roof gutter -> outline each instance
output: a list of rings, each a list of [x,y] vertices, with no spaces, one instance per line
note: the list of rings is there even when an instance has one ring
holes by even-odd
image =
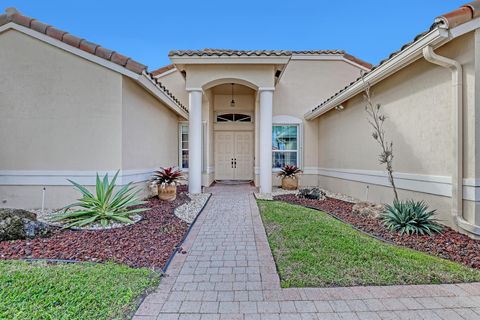
[[[407,65],[421,58],[423,48],[430,46],[435,48],[451,40],[448,30],[440,27],[437,27],[415,42],[395,56],[366,75],[363,82],[359,79],[343,92],[341,92],[316,108],[308,112],[303,116],[307,120],[312,120],[331,110],[349,99],[364,91],[367,85],[374,85],[380,81],[391,75]]]
[[[426,60],[432,63],[451,70],[452,80],[452,119],[453,139],[452,143],[453,147],[452,152],[453,161],[452,180],[452,205],[451,212],[454,222],[461,228],[476,235],[480,235],[480,226],[475,225],[470,223],[463,218],[463,129],[463,71],[462,66],[458,61],[438,55],[433,50],[432,46],[428,46],[423,49],[423,55]]]

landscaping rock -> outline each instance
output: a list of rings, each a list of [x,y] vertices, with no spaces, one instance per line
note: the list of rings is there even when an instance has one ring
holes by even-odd
[[[56,259],[95,262],[113,262],[125,264],[131,267],[163,268],[178,244],[183,238],[188,229],[188,224],[175,216],[172,210],[190,200],[186,195],[186,187],[179,186],[177,198],[174,202],[161,201],[156,197],[148,199],[146,203],[140,206],[151,209],[142,213],[143,219],[137,223],[120,228],[100,230],[83,230],[77,231],[66,229],[58,229],[54,231],[52,236],[48,238],[37,238],[30,240],[6,241],[0,242],[0,259],[21,259],[25,258],[40,259]]]
[[[0,209],[0,241],[24,239],[29,239],[37,237],[46,237],[51,235],[52,227],[44,222],[37,221],[37,217],[34,213],[20,209],[12,209],[6,208],[4,209]]]
[[[325,200],[326,198],[326,193],[318,188],[316,187],[312,187],[314,188],[304,188],[299,190],[298,195],[299,198],[309,199],[320,200]]]
[[[363,201],[365,202],[359,202],[355,204],[352,208],[352,213],[355,214],[368,217],[377,218],[384,212],[385,208],[383,204],[380,204],[368,202]]]

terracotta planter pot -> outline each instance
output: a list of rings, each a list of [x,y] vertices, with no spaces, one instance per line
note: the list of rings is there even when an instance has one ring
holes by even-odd
[[[298,178],[287,177],[283,177],[285,178],[282,178],[282,189],[289,190],[294,190],[298,189]]]
[[[163,186],[159,185],[158,188],[158,197],[160,200],[169,201],[174,201],[176,198],[176,185],[171,185]]]

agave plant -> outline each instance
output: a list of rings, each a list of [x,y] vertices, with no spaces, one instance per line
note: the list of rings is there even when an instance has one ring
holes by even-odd
[[[386,209],[381,218],[388,230],[399,232],[402,235],[419,234],[423,235],[426,234],[431,235],[434,233],[440,233],[443,229],[441,225],[440,226],[435,218],[434,219],[435,210],[428,211],[428,205],[423,201],[416,202],[412,200],[402,201],[394,200],[393,205],[386,205]]]
[[[65,228],[77,227],[81,227],[98,222],[104,227],[108,226],[109,222],[114,221],[129,224],[134,222],[129,218],[133,214],[148,210],[145,208],[139,208],[131,209],[131,207],[144,204],[144,201],[138,200],[137,195],[138,191],[133,192],[133,188],[130,183],[124,186],[114,193],[115,184],[119,171],[117,171],[112,180],[109,182],[107,173],[101,180],[97,172],[96,181],[96,194],[91,193],[87,188],[71,180],[67,180],[71,183],[81,192],[82,196],[78,201],[63,208],[63,212],[54,217],[53,221],[67,221]],[[69,210],[78,206],[80,209],[73,211]]]
[[[289,177],[295,178],[297,174],[302,173],[302,169],[301,171],[297,166],[293,165],[284,165],[280,170],[277,175],[280,177],[284,178]]]
[[[165,185],[176,185],[182,178],[183,180],[183,175],[181,171],[180,170],[173,167],[169,167],[165,168],[160,168],[160,170],[154,172],[152,179],[151,179],[153,183],[164,186]]]

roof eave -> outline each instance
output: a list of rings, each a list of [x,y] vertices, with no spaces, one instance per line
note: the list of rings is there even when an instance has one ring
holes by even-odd
[[[358,80],[347,89],[344,91],[333,97],[318,108],[310,110],[309,112],[305,113],[304,118],[307,120],[312,120],[320,116],[341,104],[365,90],[366,84],[373,85],[422,57],[422,49],[427,46],[438,47],[449,41],[453,38],[450,32],[443,28],[437,27],[418,40],[409,47],[405,49],[395,56],[366,75],[363,80]]]
[[[148,91],[158,99],[169,107],[173,111],[178,115],[182,117],[188,121],[188,112],[177,104],[173,99],[162,90],[158,86],[150,77],[147,73],[144,73],[136,78],[137,82]]]

